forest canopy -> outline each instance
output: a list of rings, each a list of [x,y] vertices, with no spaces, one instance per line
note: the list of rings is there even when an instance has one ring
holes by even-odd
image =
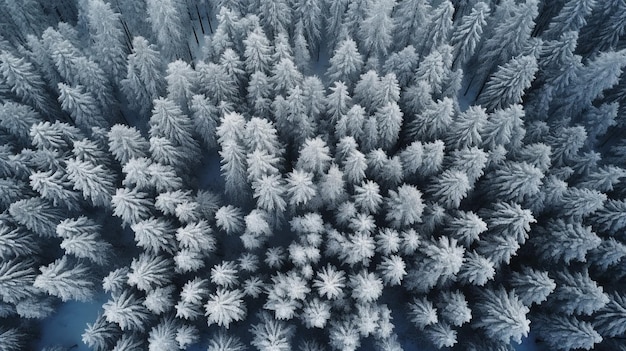
[[[77,0],[0,0],[0,351],[33,350],[46,320],[64,303],[107,296],[96,319],[85,325],[80,342],[92,350],[322,351],[446,349],[476,351],[510,351],[533,333],[541,347],[552,350],[626,350],[626,185],[626,3],[622,0]],[[46,351],[69,351],[78,345],[43,345]]]

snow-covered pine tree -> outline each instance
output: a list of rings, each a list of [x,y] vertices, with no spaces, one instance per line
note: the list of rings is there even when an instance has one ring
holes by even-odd
[[[112,126],[107,135],[109,150],[116,160],[123,165],[127,163],[131,159],[147,158],[150,145],[147,141],[136,128],[118,124]]]
[[[530,308],[523,305],[516,294],[511,291],[507,291],[501,287],[495,290],[491,289],[485,289],[480,292],[480,301],[476,302],[472,309],[476,314],[472,324],[477,327],[482,329],[489,338],[498,341],[508,342],[513,341],[520,343],[522,338],[527,336],[530,329],[530,321],[526,318]]]
[[[320,43],[322,26],[324,26],[322,12],[324,3],[322,2],[311,0],[297,0],[291,5],[293,8],[293,23],[299,23],[304,40],[307,44],[311,54],[316,54],[320,49]]]
[[[556,287],[556,284],[553,279],[549,277],[548,272],[543,272],[526,266],[521,268],[521,272],[512,272],[510,280],[510,284],[518,296],[521,302],[528,306],[541,303],[553,292]]]
[[[100,265],[104,265],[110,261],[113,251],[113,246],[102,239],[100,234],[102,230],[101,226],[91,219],[83,216],[73,219],[66,219],[60,222],[56,228],[56,234],[63,240],[59,246],[65,250],[66,254],[70,254],[77,258],[83,258]]]
[[[39,293],[39,288],[34,286],[33,284],[37,276],[36,263],[33,259],[26,259],[21,257],[17,258],[3,260],[0,264],[0,296],[4,302],[11,304],[15,304],[27,298],[32,297]]]
[[[333,81],[341,81],[350,86],[354,84],[361,73],[363,62],[362,55],[359,53],[356,42],[350,38],[347,38],[340,42],[339,42],[330,60],[330,66],[327,72],[327,77]]]
[[[173,274],[173,263],[171,259],[166,256],[155,255],[144,252],[132,261],[130,267],[130,271],[127,276],[129,285],[135,287],[141,291],[148,292],[155,288],[168,285],[171,281]]]
[[[587,24],[587,17],[590,16],[596,5],[596,0],[567,0],[558,13],[551,21],[547,29],[542,33],[542,37],[549,38],[557,38],[562,34],[570,31],[577,32]]]
[[[95,98],[89,92],[85,92],[82,86],[78,85],[73,88],[60,82],[58,86],[59,91],[59,95],[58,99],[63,110],[69,113],[72,118],[75,125],[87,132],[91,130],[91,127],[99,127],[106,128],[109,124]]]
[[[54,103],[46,89],[45,83],[41,78],[32,63],[28,62],[25,58],[20,58],[7,51],[3,51],[0,55],[0,73],[4,79],[4,85],[24,103],[36,108],[40,112],[46,114],[50,113],[55,114],[58,109],[55,109]]]
[[[425,27],[425,39],[423,43],[421,43],[420,50],[420,55],[427,55],[434,50],[442,45],[447,43],[448,39],[453,27],[452,16],[453,18],[454,6],[449,0],[444,0],[435,8],[431,11],[427,27]]]
[[[46,292],[51,295],[59,297],[63,301],[75,300],[82,301],[90,301],[95,292],[95,283],[93,278],[93,274],[87,265],[80,261],[73,260],[64,255],[49,265],[40,267],[40,273],[33,282],[33,286]]]
[[[593,349],[595,344],[600,343],[603,339],[601,335],[594,329],[592,324],[588,322],[582,321],[573,316],[561,315],[558,314],[554,315],[541,315],[534,319],[539,327],[538,332],[539,336],[546,339],[548,345],[557,350],[570,351],[568,350],[582,349],[589,350]]]
[[[396,1],[382,0],[368,2],[365,17],[359,24],[359,30],[358,34],[363,46],[363,50],[371,57],[381,57],[387,54],[388,49],[391,45],[392,35],[394,28],[394,24],[391,15]]]
[[[420,48],[427,34],[426,29],[431,20],[432,14],[431,4],[427,1],[423,0],[402,0],[397,3],[393,16],[394,24],[394,42],[396,48],[401,49],[411,44],[414,48]]]
[[[481,1],[476,3],[472,9],[470,14],[462,17],[460,22],[454,29],[451,35],[450,43],[454,48],[454,54],[453,65],[461,66],[473,55],[482,37],[482,34],[487,23],[486,19],[490,16],[490,8],[486,3]]]
[[[174,103],[186,113],[189,111],[191,100],[199,82],[199,74],[186,62],[182,60],[177,60],[169,63],[167,66],[165,79],[166,83],[167,99]],[[161,98],[157,98],[154,102],[153,112],[157,107],[157,102],[163,101]]]
[[[498,68],[489,79],[479,96],[478,101],[487,109],[491,111],[500,108],[505,108],[515,104],[520,103],[525,90],[530,87],[538,69],[537,61],[534,56],[517,56]]]
[[[273,0],[268,2],[260,1],[257,9],[259,18],[261,23],[264,27],[270,38],[277,36],[281,32],[287,32],[292,22],[293,12],[287,1],[283,0]]]
[[[566,222],[561,219],[549,220],[544,227],[537,229],[537,236],[533,238],[533,244],[536,248],[537,252],[542,259],[551,262],[556,262],[562,260],[568,265],[571,261],[585,262],[587,252],[594,249],[600,245],[601,239],[593,232],[591,227],[582,225],[581,223],[573,221]]]
[[[144,331],[151,317],[150,311],[145,307],[143,303],[145,299],[141,297],[135,292],[129,289],[125,289],[121,293],[113,295],[103,306],[103,314],[108,322],[117,324],[122,331],[128,330],[140,332]]]
[[[55,208],[47,201],[40,197],[32,197],[17,201],[11,204],[8,209],[8,213],[12,219],[16,223],[26,228],[30,231],[39,236],[44,238],[49,237],[54,237],[56,226],[62,219],[63,213],[60,208]]]
[[[513,1],[502,1],[496,7],[489,23],[493,26],[488,38],[482,44],[478,51],[476,56],[483,63],[476,73],[481,80],[485,79],[492,73],[493,69],[515,57],[521,54],[530,38],[535,25],[534,21],[538,14],[539,0],[534,0],[519,4],[517,4]]]
[[[151,26],[153,34],[154,34],[163,54],[171,61],[183,57],[189,59],[191,54],[188,50],[188,44],[185,36],[189,33],[189,22],[185,20],[186,4],[180,0],[168,0],[164,1],[148,0],[146,2],[147,19]]]
[[[245,46],[244,58],[245,68],[248,73],[252,74],[258,71],[264,73],[270,72],[269,71],[271,56],[271,48],[270,43],[263,30],[261,27],[257,27],[252,31],[251,31],[243,42]]]
[[[150,44],[148,40],[140,36],[138,36],[132,39],[132,50],[127,59],[127,68],[126,77],[120,81],[122,91],[126,93],[132,106],[144,114],[152,110],[152,101],[156,99],[164,93],[165,87],[165,82],[164,78],[165,66],[159,52],[154,44]]]
[[[93,57],[113,79],[117,83],[126,69],[126,65],[125,54],[126,56],[125,35],[121,15],[113,10],[110,4],[102,0],[87,0],[84,16],[87,18],[90,41],[92,41],[91,48]]]
[[[600,285],[591,278],[587,270],[577,271],[573,271],[570,269],[565,269],[555,274],[557,286],[554,291],[548,298],[547,303],[555,308],[559,311],[568,315],[590,315],[603,307],[609,302],[609,298]]]

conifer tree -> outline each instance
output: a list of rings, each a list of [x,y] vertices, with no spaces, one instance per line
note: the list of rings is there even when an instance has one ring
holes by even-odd
[[[243,293],[237,289],[230,291],[219,287],[215,294],[211,294],[207,303],[205,304],[206,316],[208,316],[208,324],[210,325],[214,323],[220,326],[224,326],[227,330],[232,322],[244,319],[246,315],[246,309],[243,303]]]
[[[3,302],[14,304],[22,300],[35,295],[39,292],[39,288],[33,285],[37,275],[35,267],[36,263],[31,259],[25,259],[21,257],[16,259],[3,260],[0,264],[0,296]]]
[[[184,112],[188,112],[191,100],[199,80],[198,74],[191,67],[188,63],[181,60],[177,60],[169,63],[167,66],[165,79],[167,84],[167,98],[177,104]],[[160,99],[155,100],[155,108],[156,106],[156,101]]]
[[[484,147],[488,149],[494,149],[500,145],[507,147],[516,148],[520,147],[521,141],[525,133],[523,119],[525,115],[522,105],[515,104],[504,109],[498,109],[489,114],[482,138]]]
[[[248,171],[248,180],[253,182],[258,179],[265,175],[278,175],[279,172],[277,167],[279,159],[275,156],[269,154],[264,150],[256,148],[256,150],[248,154],[246,159],[247,163]]]
[[[109,150],[118,162],[124,165],[131,159],[136,159],[148,156],[149,146],[148,142],[137,129],[119,124],[117,124],[112,126],[107,135],[108,139]]]
[[[350,38],[346,38],[338,44],[330,60],[330,66],[327,72],[327,76],[333,81],[341,81],[350,86],[355,83],[361,72],[363,64],[362,56],[359,52],[355,41]]]
[[[521,268],[521,272],[514,272],[511,274],[510,283],[512,288],[514,289],[520,300],[524,305],[529,306],[533,304],[539,304],[545,301],[548,296],[553,292],[556,287],[555,281],[549,277],[548,273],[533,269],[526,266]]]
[[[375,57],[379,55],[386,55],[388,50],[391,45],[392,35],[394,24],[391,15],[395,2],[387,0],[370,1],[363,21],[359,23],[359,36],[363,45],[363,49],[371,56]]]
[[[396,102],[390,101],[377,110],[375,116],[379,134],[379,144],[383,150],[391,150],[396,144],[399,138],[399,133],[400,133],[403,121],[403,114],[400,108]]]
[[[547,303],[562,312],[568,315],[590,315],[605,306],[609,301],[608,295],[604,292],[602,287],[590,277],[587,268],[580,272],[572,272],[569,268],[557,273],[555,278],[557,285],[555,290],[549,297]]]
[[[365,20],[369,8],[373,3],[373,1],[367,0],[363,1],[352,2],[348,3],[348,4],[340,31],[340,39],[345,39],[341,36],[345,35],[349,36],[353,38],[358,38],[360,24]]]
[[[272,89],[269,77],[264,73],[260,71],[255,71],[250,77],[248,85],[246,98],[254,114],[259,117],[268,117],[271,106],[271,102]]]
[[[445,145],[444,142],[440,140],[435,141],[430,143],[423,144],[423,149],[424,151],[421,164],[417,173],[423,177],[429,176],[439,172],[443,162]]]
[[[25,59],[16,57],[8,51],[3,51],[0,55],[0,72],[8,89],[25,103],[30,105],[43,113],[55,113],[53,102],[45,88],[45,84],[33,65]]]
[[[92,279],[92,274],[87,265],[79,261],[74,263],[68,256],[64,256],[49,265],[40,267],[41,274],[36,277],[33,286],[61,299],[63,301],[73,300],[84,301],[88,301],[93,297],[95,290],[95,285]]]
[[[489,37],[478,50],[477,55],[484,64],[478,69],[478,75],[483,79],[490,75],[493,69],[498,66],[521,54],[531,35],[531,33],[535,25],[534,20],[538,14],[538,0],[533,0],[520,4],[516,4],[512,1],[503,1],[496,8],[492,17],[494,22],[493,31]]]
[[[453,122],[452,127],[447,139],[447,144],[450,145],[456,149],[461,149],[469,147],[481,145],[485,127],[488,122],[488,116],[484,108],[477,106],[471,106],[465,111],[459,114]]]
[[[426,35],[426,29],[431,19],[431,6],[429,2],[424,0],[402,0],[397,3],[397,7],[394,11],[394,42],[397,48],[403,48],[409,45],[420,49]]]
[[[270,120],[254,117],[252,117],[245,125],[245,129],[243,137],[246,147],[249,152],[253,152],[256,150],[260,150],[264,151],[268,154],[278,156],[282,155],[284,151],[278,136],[278,132],[274,124]]]
[[[144,299],[128,289],[118,294],[112,295],[112,298],[104,304],[103,303],[104,316],[108,322],[117,324],[122,331],[128,330],[141,332],[146,329],[146,325],[151,316],[149,310],[143,305]]]
[[[165,67],[156,46],[150,43],[144,37],[138,36],[132,39],[132,52],[128,55],[126,77],[120,81],[122,91],[126,93],[129,98],[130,103],[134,106],[143,114],[150,112],[153,101],[164,93],[165,85],[164,75]]]
[[[268,2],[260,2],[259,15],[261,22],[271,37],[275,36],[280,32],[287,31],[292,20],[293,13],[291,8],[285,0],[273,0]]]
[[[67,163],[67,174],[70,181],[72,182],[74,189],[82,192],[84,198],[89,201],[95,206],[101,206],[108,207],[110,203],[114,188],[115,175],[108,169],[99,164],[97,166],[90,162],[85,162],[74,159],[70,159]]]
[[[356,102],[365,108],[367,112],[372,113],[379,107],[377,99],[371,98],[377,96],[378,96],[381,86],[379,75],[375,70],[371,69],[361,75],[354,89],[354,98]]]
[[[479,239],[479,235],[488,230],[487,225],[479,216],[472,212],[465,212],[459,211],[457,215],[450,219],[447,223],[445,230],[451,237],[468,247],[475,241]]]
[[[168,0],[166,1],[146,0],[146,9],[149,23],[163,54],[171,61],[183,57],[188,58],[187,47],[187,43],[185,35],[190,32],[188,30],[184,7],[184,3],[180,0]]]
[[[42,118],[32,107],[14,102],[8,101],[1,105],[0,106],[0,128],[4,129],[14,136],[20,142],[25,144],[29,143],[29,134],[31,126],[42,120]]]
[[[554,349],[568,351],[568,350],[583,349],[588,350],[593,349],[594,345],[602,341],[602,337],[593,327],[591,323],[582,321],[572,316],[560,315],[541,315],[533,320],[537,323],[539,336],[546,339],[548,344]]]
[[[135,189],[131,190],[124,188],[119,188],[112,197],[111,200],[114,215],[121,218],[125,226],[126,225],[132,225],[142,220],[148,219],[151,213],[150,212],[153,205],[152,201],[148,198],[148,194],[138,191]]]
[[[568,0],[563,6],[557,15],[553,18],[548,27],[548,29],[541,35],[547,38],[555,38],[566,32],[572,31],[576,32],[586,25],[588,16],[590,16],[596,5],[596,0],[585,0],[581,1],[575,0]]]
[[[447,129],[452,123],[453,120],[454,108],[452,99],[446,97],[441,100],[428,103],[424,111],[414,117],[414,119],[407,124],[407,131],[408,135],[411,139],[415,139],[423,141],[436,139],[442,137]]]
[[[221,159],[221,171],[225,178],[225,192],[234,198],[241,199],[247,191],[246,187],[247,169],[245,162],[245,149],[235,141],[231,140],[227,140],[220,143],[221,150],[219,152]]]
[[[459,171],[454,171],[446,170],[437,178],[427,190],[427,193],[442,204],[444,207],[451,208],[458,208],[462,199],[466,197],[470,187],[469,181],[466,175]]]
[[[454,10],[453,4],[450,1],[446,0],[439,4],[436,8],[431,11],[429,22],[425,32],[425,40],[420,47],[420,53],[425,55],[447,42],[453,25],[452,18]]]
[[[389,73],[394,73],[397,78],[399,87],[405,88],[413,79],[414,74],[419,62],[419,57],[412,45],[409,45],[401,50],[393,53],[385,60],[384,70]]]
[[[58,99],[63,109],[70,114],[76,125],[85,131],[89,131],[91,127],[108,127],[108,122],[105,118],[95,98],[89,93],[83,91],[83,87],[79,85],[72,87],[62,83],[59,83],[58,88],[60,92]]]
[[[172,268],[173,264],[172,260],[164,256],[153,255],[147,253],[143,253],[133,260],[130,266],[130,271],[127,276],[129,285],[134,286],[141,291],[148,292],[157,287],[162,287],[168,285],[170,282],[174,272]]]
[[[497,71],[491,76],[479,97],[479,102],[489,110],[494,110],[500,108],[505,108],[521,102],[524,91],[529,88],[533,81],[538,68],[537,62],[535,56],[520,56],[514,58],[505,64],[499,67]]]
[[[60,169],[54,171],[50,170],[46,172],[39,171],[32,173],[29,177],[31,188],[37,192],[44,199],[48,200],[54,206],[60,206],[72,211],[80,209],[82,201],[81,194],[72,189],[72,185],[67,176],[67,174]],[[4,190],[8,192],[5,196],[10,197],[2,202],[7,202],[7,209],[11,203],[15,202],[27,192],[26,188],[15,188],[15,185],[19,187],[19,183],[5,184]],[[18,193],[12,194],[18,189],[23,190]],[[8,200],[13,197],[13,201]]]
[[[340,39],[340,35],[342,28],[342,21],[349,2],[346,0],[341,0],[337,1],[325,1],[323,5],[323,13],[326,17],[326,24],[324,27],[324,39],[328,41],[327,47],[331,49],[335,48]]]
[[[141,247],[148,252],[155,254],[162,252],[167,252],[172,253],[175,248],[174,232],[175,232],[173,223],[168,220],[151,217],[151,218],[141,221],[131,225],[131,228],[134,233],[134,237],[137,245]]]
[[[112,245],[102,239],[100,235],[101,230],[101,226],[86,217],[82,216],[75,219],[67,219],[62,221],[57,225],[56,230],[57,235],[63,239],[60,247],[65,250],[66,254],[70,254],[77,258],[82,258],[87,259],[99,265],[104,265],[110,261],[112,254]]]
[[[601,95],[603,91],[617,84],[620,76],[626,63],[626,51],[622,50],[618,51],[607,51],[601,53],[582,67],[576,78],[569,83],[572,84],[585,84],[588,88],[583,91],[572,91],[568,90],[568,96],[562,99],[562,103],[565,113],[579,113],[581,109],[588,107],[597,98]]]
[[[561,199],[558,203],[561,207],[562,213],[567,213],[575,218],[578,218],[590,215],[602,207],[607,198],[606,194],[593,190],[570,187],[565,190]]]
[[[40,197],[33,197],[14,202],[8,207],[8,212],[14,221],[41,237],[53,237],[55,233],[56,224],[62,219],[62,213],[61,209],[51,206],[47,201]]]
[[[601,239],[592,231],[591,227],[586,227],[576,222],[566,222],[560,219],[548,221],[542,229],[538,231],[538,235],[533,242],[540,257],[547,261],[557,262],[562,259],[567,265],[573,260],[581,262],[585,262],[587,252],[596,248],[601,243]]]
[[[494,263],[474,251],[472,251],[466,255],[464,262],[459,271],[458,276],[459,281],[465,284],[469,284],[477,286],[484,286],[486,283],[494,278],[496,273]]]
[[[86,7],[86,14],[90,39],[94,42],[91,46],[94,58],[108,74],[112,76],[114,81],[118,81],[125,68],[125,57],[124,32],[120,14],[113,11],[111,5],[101,0],[88,0]]]
[[[273,85],[274,89],[276,93],[286,93],[300,84],[303,78],[302,73],[299,72],[292,59],[288,58],[284,58],[277,62],[274,66],[271,72],[271,81]]]
[[[331,125],[335,125],[338,120],[349,110],[352,100],[348,88],[344,82],[340,81],[335,81],[330,88],[330,93],[327,95],[326,100],[327,113],[329,117],[329,121]]]
[[[3,226],[0,230],[0,244],[2,244],[2,248],[0,251],[0,258],[5,261],[7,261],[11,258],[16,257],[21,257],[30,256],[38,253],[40,250],[39,244],[35,238],[34,234],[24,230],[22,228],[10,226],[5,222],[3,221]]]
[[[306,139],[300,151],[296,164],[296,168],[318,175],[324,174],[328,169],[332,160],[329,147],[326,144],[321,138],[318,137],[313,139]]]
[[[174,101],[167,98],[160,98],[154,101],[154,107],[152,110],[152,117],[150,117],[150,137],[162,137],[166,138],[189,151],[197,151],[198,147],[197,142],[193,137],[193,125],[191,119],[184,114]]]
[[[452,56],[449,55],[450,47],[446,45],[433,49],[422,61],[415,72],[417,82],[426,82],[429,86],[428,90],[432,93],[433,97],[438,97],[442,94],[445,81],[446,83],[446,78],[450,73],[450,69],[452,65]]]
[[[285,351],[291,349],[291,340],[295,333],[295,327],[283,321],[276,320],[268,312],[260,312],[258,315],[259,323],[252,325],[250,331],[253,336],[251,343],[251,345],[255,347],[260,351],[272,351],[270,350]]]
[[[293,21],[301,27],[301,31],[303,35],[303,38],[307,44],[311,53],[315,53],[319,50],[321,35],[321,27],[323,24],[322,16],[323,2],[311,0],[297,0],[293,5]]]
[[[247,37],[243,42],[245,46],[245,50],[244,55],[245,61],[244,61],[246,70],[250,75],[258,71],[265,73],[269,71],[271,56],[271,50],[270,43],[261,27],[258,27],[249,33]]]
[[[102,314],[99,314],[94,323],[87,323],[87,327],[81,336],[82,342],[92,348],[101,350],[106,348],[114,342],[117,336],[119,330],[117,328],[115,324],[108,322]],[[124,336],[122,337],[118,344],[123,343]]]
[[[615,337],[623,334],[626,329],[626,301],[623,296],[618,293],[614,293],[610,295],[610,300],[607,305],[600,309],[594,318],[593,323],[594,328],[603,336],[610,337]]]
[[[505,201],[514,201],[521,202],[528,199],[539,192],[544,176],[541,170],[524,162],[504,162],[502,166],[493,173],[486,176],[488,187],[487,191],[496,197]]]
[[[482,34],[487,23],[486,19],[490,16],[490,7],[484,2],[478,2],[473,7],[470,14],[464,16],[458,26],[455,27],[450,38],[450,43],[454,48],[454,56],[453,63],[459,62],[461,65],[466,62],[474,53],[482,36]]]
[[[513,341],[520,343],[522,338],[527,336],[530,329],[530,322],[526,316],[529,311],[528,307],[524,306],[514,292],[507,292],[503,287],[496,290],[486,289],[480,292],[480,301],[475,304],[474,309],[477,315],[472,324],[482,329],[489,338],[498,341],[508,342]]]

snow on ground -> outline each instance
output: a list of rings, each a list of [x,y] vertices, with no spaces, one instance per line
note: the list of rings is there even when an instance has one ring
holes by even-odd
[[[528,337],[522,339],[522,343],[518,345],[514,343],[514,347],[516,351],[546,351],[546,348],[542,345],[537,343],[536,336],[533,332],[530,332]]]
[[[459,106],[461,112],[465,111],[469,107],[475,104],[475,103],[480,87],[477,83],[472,81],[472,77],[469,75],[464,75],[463,79],[463,83],[461,88],[458,94],[457,98]]]
[[[41,322],[41,334],[36,344],[31,348],[34,350],[40,350],[45,347],[50,346],[61,346],[69,348],[75,345],[78,345],[70,350],[75,351],[92,351],[89,347],[82,343],[81,336],[85,329],[87,323],[93,323],[96,319],[101,310],[102,305],[109,299],[109,295],[103,292],[95,296],[94,300],[89,302],[84,302],[72,301],[61,304],[53,314]]]

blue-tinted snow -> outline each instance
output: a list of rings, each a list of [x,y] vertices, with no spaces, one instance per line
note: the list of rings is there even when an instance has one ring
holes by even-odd
[[[102,305],[108,300],[109,295],[105,293],[101,293],[95,296],[94,301],[84,302],[70,301],[59,306],[57,310],[50,316],[41,322],[41,334],[37,344],[33,346],[35,350],[40,350],[45,347],[50,346],[61,346],[69,348],[77,344],[77,347],[72,348],[72,351],[92,351],[89,347],[82,343],[81,336],[85,329],[87,323],[93,323],[101,311]]]

